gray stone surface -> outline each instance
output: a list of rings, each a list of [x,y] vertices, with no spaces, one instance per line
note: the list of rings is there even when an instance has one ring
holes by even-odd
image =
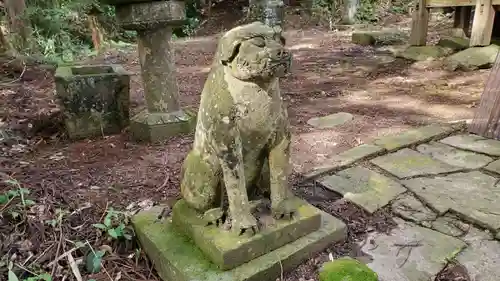
[[[390,151],[392,151],[409,146],[414,144],[421,143],[431,140],[433,138],[446,135],[458,129],[454,126],[450,125],[430,125],[414,129],[408,130],[400,134],[385,136],[375,140],[374,144],[382,147]]]
[[[352,120],[353,120],[353,115],[349,113],[343,112],[339,112],[337,113],[320,117],[315,117],[308,120],[307,123],[312,126],[320,129],[331,128],[341,125]]]
[[[480,168],[490,163],[493,159],[487,156],[471,152],[458,149],[441,143],[435,142],[431,142],[431,143],[419,145],[416,150],[424,154],[429,155],[433,158],[448,164],[455,166],[471,169],[475,169]]]
[[[448,48],[453,49],[454,51],[458,51],[469,48],[469,41],[467,38],[459,37],[443,37],[438,41],[437,45]]]
[[[496,230],[500,228],[500,194],[500,187],[497,183],[498,179],[492,176],[474,170],[473,172],[459,173],[431,178],[417,178],[401,181],[405,186],[422,198],[434,209],[442,214],[446,213],[448,210],[452,210],[470,220],[476,223],[492,230]]]
[[[477,135],[469,134],[463,134],[451,136],[441,140],[440,142],[446,144],[459,148],[477,152],[486,154],[494,156],[500,156],[500,141],[495,140],[491,139],[487,139]]]
[[[495,160],[497,161],[492,162],[483,169],[499,174],[500,174],[500,160]]]
[[[422,154],[410,149],[406,148],[396,152],[375,158],[371,162],[390,173],[399,178],[403,178],[426,175],[436,175],[441,173],[445,173],[462,170],[462,168],[453,166],[434,159],[427,155]]]
[[[325,173],[329,171],[340,169],[356,162],[378,154],[386,150],[376,145],[368,144],[362,144],[364,145],[357,146],[333,156],[328,162],[328,164],[322,166],[316,167],[311,171],[305,175],[305,178],[312,178],[320,175]]]
[[[352,33],[351,41],[355,44],[364,45],[378,45],[376,46],[385,45],[389,45],[404,44],[408,39],[408,34],[395,29],[385,29],[387,30],[367,31],[356,31]]]
[[[470,278],[470,281],[498,281],[500,274],[500,243],[494,240],[487,234],[476,229],[472,229],[464,239],[471,245],[457,256],[457,261],[466,268]]]
[[[353,167],[322,179],[321,183],[330,189],[343,195],[347,199],[353,202],[371,213],[386,205],[399,194],[405,191],[405,188],[397,182],[383,175],[363,167]]]
[[[371,256],[372,261],[367,265],[377,273],[381,281],[427,281],[432,280],[437,273],[441,271],[449,258],[452,258],[462,250],[466,245],[463,241],[420,226],[404,222],[398,219],[398,227],[392,230],[389,235],[375,232],[369,234],[368,241],[374,241],[371,243],[365,243],[361,250]],[[404,245],[410,245],[405,248]]]
[[[432,221],[436,220],[438,214],[429,208],[427,207],[410,193],[400,194],[397,199],[392,202],[391,207],[392,211],[404,219],[415,222],[427,227],[430,227]]]

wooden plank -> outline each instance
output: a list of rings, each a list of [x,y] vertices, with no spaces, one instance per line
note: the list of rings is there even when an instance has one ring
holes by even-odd
[[[426,7],[426,0],[417,0],[415,3],[415,9],[413,13],[412,20],[412,24],[411,33],[409,41],[410,46],[425,46],[427,37],[428,30],[429,12],[429,8]]]
[[[460,37],[469,37],[470,35],[470,23],[471,17],[472,7],[466,6],[468,7],[456,7],[455,9],[454,22],[454,29],[452,32],[453,36]]]
[[[492,0],[477,0],[471,34],[470,45],[471,47],[478,46],[485,46],[490,45],[493,26],[495,14],[495,11],[492,5]]]
[[[474,0],[428,0],[426,4],[428,8],[452,7],[469,6],[474,7],[472,6],[476,6],[476,1]],[[500,0],[492,0],[492,5],[500,5]]]
[[[467,127],[469,132],[488,138],[500,139],[500,51],[496,58],[496,60],[492,68],[480,100],[480,104],[475,113],[474,118],[470,125]]]

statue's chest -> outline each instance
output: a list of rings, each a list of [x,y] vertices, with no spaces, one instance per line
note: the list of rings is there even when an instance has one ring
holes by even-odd
[[[240,131],[243,135],[250,134],[256,136],[261,135],[263,136],[268,135],[273,132],[276,126],[276,122],[280,115],[281,105],[281,101],[270,95],[266,91],[260,90],[259,91],[255,91],[251,94],[243,95],[235,99],[235,107],[236,115],[238,116]]]

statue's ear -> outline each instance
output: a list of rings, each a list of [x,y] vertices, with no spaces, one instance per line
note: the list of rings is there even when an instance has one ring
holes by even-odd
[[[237,40],[238,41],[234,41],[227,44],[221,44],[219,51],[220,56],[219,59],[221,64],[223,65],[227,65],[232,62],[237,55],[238,55],[241,45],[241,41]]]

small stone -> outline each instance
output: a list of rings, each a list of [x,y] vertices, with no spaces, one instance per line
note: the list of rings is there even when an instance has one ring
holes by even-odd
[[[341,125],[353,119],[353,115],[349,113],[342,112],[338,112],[340,113],[337,113],[321,117],[315,117],[308,120],[307,123],[312,126],[320,129],[331,128]]]
[[[417,149],[420,153],[431,156],[433,158],[448,164],[459,167],[471,169],[477,169],[482,167],[494,160],[487,156],[467,151],[464,151],[441,143],[435,142],[430,142],[432,143],[419,145]]]
[[[441,214],[444,214],[450,210],[461,215],[464,218],[479,225],[494,231],[500,228],[500,194],[500,189],[497,178],[485,174],[478,171],[458,173],[432,178],[416,178],[402,181],[402,184],[423,199],[428,205]]]
[[[381,168],[399,178],[406,178],[415,176],[430,175],[434,175],[462,170],[460,167],[455,167],[437,160],[432,159],[430,156],[422,154],[410,149],[406,148],[387,155],[381,156],[371,160],[371,163]]]
[[[438,46],[410,46],[404,51],[396,55],[407,60],[418,61],[425,61],[431,59],[436,59],[448,55],[452,53],[451,49]]]
[[[469,134],[463,134],[451,136],[441,140],[440,142],[457,148],[463,149],[495,156],[500,156],[500,141],[495,140],[491,139],[487,139],[477,135]]]
[[[345,257],[328,262],[323,265],[320,270],[319,275],[319,281],[342,281],[351,280],[374,281],[378,281],[378,277],[376,273],[367,266],[356,260],[348,257]]]
[[[402,194],[392,203],[391,208],[393,212],[403,218],[403,219],[412,221],[419,224],[428,225],[437,218],[437,214],[412,195],[408,193],[404,193],[406,194]]]
[[[371,213],[386,205],[399,194],[405,191],[405,188],[397,182],[383,175],[363,167],[355,167],[339,172],[335,175],[326,177],[320,181],[325,187],[343,195],[347,199],[351,201]]]
[[[467,38],[459,37],[443,37],[438,41],[437,45],[447,48],[453,49],[455,51],[460,51],[468,48],[469,46],[469,42],[470,42]]]
[[[455,127],[448,125],[427,125],[419,128],[408,130],[399,134],[387,136],[382,137],[375,140],[373,144],[383,147],[389,151],[393,151],[402,148],[418,143],[426,142],[426,141],[451,133],[457,129]]]
[[[373,239],[373,244],[367,243],[363,245],[361,250],[372,257],[372,261],[366,265],[378,274],[379,280],[394,281],[426,281],[433,280],[434,276],[445,266],[449,259],[451,259],[467,245],[464,242],[456,238],[445,235],[427,228],[422,227],[397,219],[398,226],[388,234],[375,232],[368,234],[368,240]]]
[[[336,169],[341,169],[354,163],[383,152],[385,149],[375,145],[369,144],[362,144],[362,145],[354,147],[348,150],[342,152],[334,156],[329,160],[328,159],[328,164],[318,167],[316,167],[309,173],[304,177],[309,179]]]
[[[495,61],[497,54],[500,50],[500,46],[494,45],[483,47],[477,47],[469,48],[460,52],[454,54],[449,57],[444,61],[445,65],[448,70],[453,71],[458,69],[469,70],[474,70],[480,68],[487,68],[491,66]]]
[[[373,31],[356,31],[352,33],[352,43],[360,45],[377,45],[379,46],[384,45],[391,45],[404,44],[408,39],[408,35],[400,31],[387,29],[389,30]]]

